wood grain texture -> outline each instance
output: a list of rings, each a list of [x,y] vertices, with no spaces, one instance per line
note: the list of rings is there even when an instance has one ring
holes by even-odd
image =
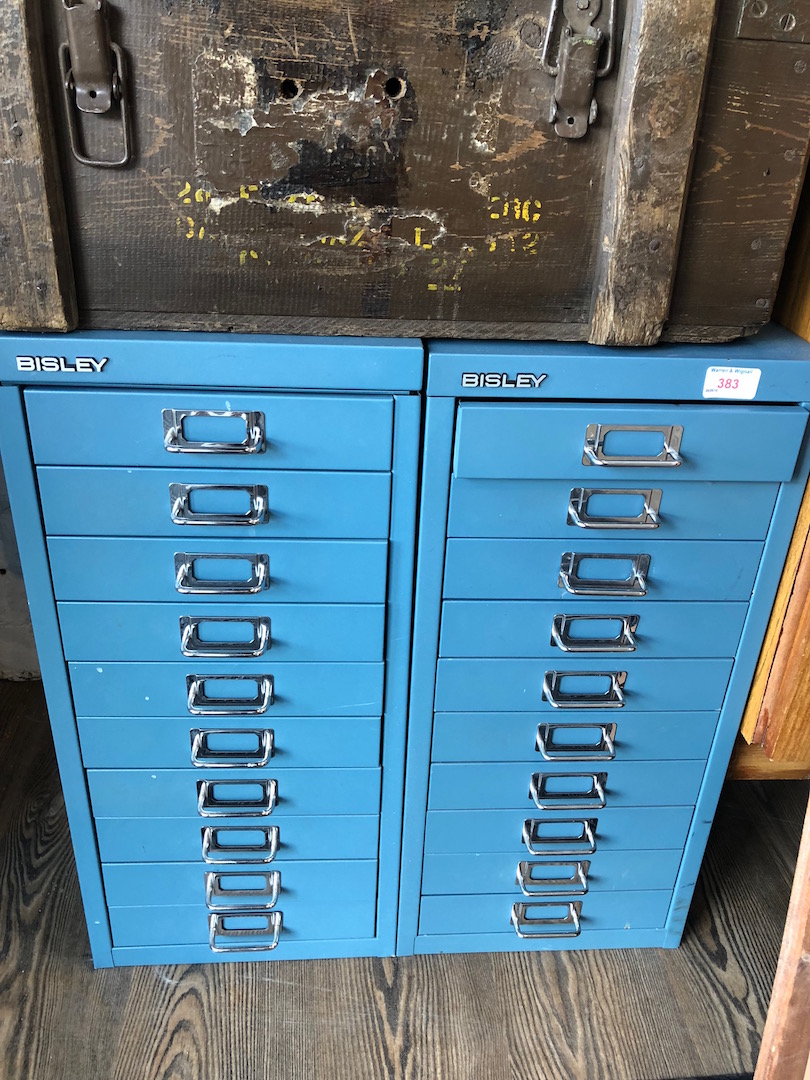
[[[659,340],[669,309],[678,256],[682,217],[687,195],[715,18],[716,0],[634,0],[619,75],[619,101],[609,154],[601,234],[601,248],[595,276],[589,341],[594,344],[623,345],[653,345]]]
[[[729,778],[735,780],[801,780],[810,778],[810,761],[795,761],[772,760],[760,744],[749,744],[739,735],[732,755],[728,772]]]
[[[66,219],[54,136],[49,113],[40,5],[36,0],[5,0],[0,27],[0,330],[43,329],[63,331],[76,327],[77,311]]]
[[[810,341],[810,184],[805,183],[790,240],[773,318],[806,340]]]
[[[791,689],[802,676],[801,656],[804,646],[797,636],[802,630],[802,614],[810,583],[810,551],[807,546],[810,535],[810,485],[808,485],[797,518],[782,574],[741,723],[741,733],[747,742],[762,744],[772,717],[777,725],[782,722],[804,724],[810,709],[810,697],[801,711],[801,699],[795,699]],[[793,718],[788,711],[789,705],[799,705],[801,714]],[[806,758],[810,764],[810,740],[805,744]],[[782,680],[788,672],[791,686],[782,686]],[[787,761],[787,749],[778,756]],[[801,760],[801,750],[793,760]]]
[[[0,959],[0,1074],[16,1080],[68,1080],[85,1075],[113,1080],[263,1080],[270,1075],[290,1080],[426,1080],[591,1080],[595,1077],[658,1080],[751,1072],[757,1053],[788,900],[807,785],[730,785],[724,795],[682,946],[679,950],[479,955],[92,970],[40,688],[35,684],[0,684],[0,753],[5,764],[0,792],[0,917],[4,946]]]
[[[810,1062],[810,803],[808,803],[782,945],[754,1080],[803,1080]]]
[[[617,72],[597,81],[598,116],[583,139],[559,138],[548,119],[556,81],[542,69],[541,51],[550,6],[526,0],[418,0],[394,10],[389,0],[164,0],[112,0],[110,30],[126,56],[134,111],[136,158],[128,168],[105,171],[76,164],[59,132],[83,327],[186,327],[200,321],[247,331],[344,333],[420,336],[585,340],[589,333],[596,262],[602,257],[604,180],[617,169],[608,152],[616,119]],[[766,321],[770,312],[755,304],[775,289],[807,143],[810,82],[793,72],[795,45],[735,38],[740,0],[717,0],[723,14],[722,62],[701,121],[700,192],[689,199],[682,251],[688,262],[664,331],[670,340],[726,340]],[[661,136],[655,149],[664,171],[679,176],[674,153],[698,100],[680,97],[695,80],[679,12],[694,10],[700,0],[670,6],[654,36],[663,42],[674,31],[645,101],[635,97],[642,124]],[[669,286],[654,269],[673,255],[680,211],[660,207],[660,233],[629,253],[640,295],[651,288],[659,310],[648,319],[656,334]],[[44,0],[51,61],[64,34],[62,0]],[[120,131],[100,121],[85,125],[111,154]],[[620,60],[628,0],[616,0],[616,35]],[[383,89],[390,78],[400,79],[404,93],[392,99]],[[597,21],[606,28],[610,5],[604,2]],[[666,109],[683,104],[683,118]]]
[[[681,240],[680,255],[669,315],[671,325],[728,322],[730,312],[751,330],[771,319],[789,235],[805,172],[810,111],[802,101],[810,88],[810,64],[806,45],[797,42],[744,40],[736,37],[741,5],[735,0],[720,0],[715,40]],[[805,22],[810,16],[810,0],[792,0],[791,12]]]

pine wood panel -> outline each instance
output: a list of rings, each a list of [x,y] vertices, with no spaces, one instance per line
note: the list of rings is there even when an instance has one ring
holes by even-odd
[[[56,1080],[84,1076],[118,1080],[262,1080],[269,1075],[291,1080],[423,1080],[428,1077],[471,1080],[587,1080],[597,1077],[654,1080],[746,1073],[753,1069],[777,957],[793,870],[807,785],[730,785],[726,792],[694,902],[684,945],[677,951],[446,956],[314,962],[143,968],[95,972],[91,969],[65,820],[39,685],[0,683],[0,895],[3,953],[0,957],[0,1074],[16,1080]]]
[[[741,732],[748,743],[765,745],[769,757],[781,761],[810,762],[810,671],[805,661],[810,631],[810,612],[806,611],[810,580],[810,486],[808,486],[799,513],[742,721]]]
[[[810,1066],[810,802],[807,811],[780,956],[754,1080],[802,1080]]]

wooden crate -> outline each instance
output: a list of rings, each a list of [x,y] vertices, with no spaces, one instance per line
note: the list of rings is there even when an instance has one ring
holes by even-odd
[[[71,260],[82,326],[274,330],[295,332],[574,339],[611,344],[650,344],[659,339],[723,340],[753,331],[769,319],[806,161],[810,126],[810,1],[755,0],[513,0],[414,0],[409,4],[323,0],[108,0],[106,22],[125,66],[123,102],[96,116],[75,107],[91,83],[80,47],[63,49],[72,16],[60,0],[40,0],[7,0],[0,52],[4,151],[0,171],[6,238],[2,326],[63,328],[76,325]],[[125,117],[132,119],[131,161],[122,168],[103,168],[77,162],[68,137],[74,124],[76,150],[111,162],[122,156]],[[97,0],[71,0],[71,8],[87,10]],[[68,66],[77,85],[64,86]]]

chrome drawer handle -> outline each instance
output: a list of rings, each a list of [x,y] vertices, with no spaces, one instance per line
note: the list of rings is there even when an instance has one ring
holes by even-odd
[[[269,951],[277,947],[283,924],[283,913],[279,911],[247,910],[237,912],[223,912],[209,914],[209,945],[211,950],[218,953],[251,952]],[[261,934],[272,934],[272,939],[268,942],[255,942],[251,944],[235,944],[229,945],[217,944],[217,938],[237,939],[241,942],[246,939],[255,938]],[[260,929],[228,924],[246,918],[260,918],[266,920],[266,926]]]
[[[555,819],[546,820],[526,819],[523,823],[521,841],[531,855],[569,855],[592,854],[597,850],[596,837],[598,818],[580,819]],[[541,830],[544,825],[556,827],[570,825],[574,827],[568,835],[542,835]]]
[[[184,616],[179,621],[181,640],[181,651],[186,657],[203,658],[254,658],[262,656],[271,646],[271,620],[263,616],[254,617]],[[199,637],[201,624],[212,624],[218,626],[249,626],[252,631],[252,639],[248,641],[204,641]]]
[[[176,525],[207,526],[253,526],[265,523],[269,519],[268,500],[268,488],[264,485],[227,485],[171,483],[169,489],[171,520]],[[192,510],[191,500],[194,493],[202,491],[234,491],[246,493],[249,499],[248,511],[242,513],[206,512]]]
[[[273,909],[278,901],[281,888],[281,874],[279,870],[267,871],[234,872],[212,871],[205,872],[205,901],[209,910],[216,911],[233,905],[235,900],[239,898],[248,899],[250,908],[266,910]],[[241,880],[245,878],[259,878],[263,884],[253,888],[243,888],[227,886],[228,879]]]
[[[582,464],[604,467],[675,467],[682,465],[682,458],[679,451],[683,434],[683,427],[679,425],[615,425],[589,424],[586,429],[583,452]],[[604,445],[606,437],[610,432],[655,432],[661,434],[663,441],[662,449],[658,455],[647,455],[623,457],[613,457],[605,454]]]
[[[660,523],[659,509],[662,496],[662,489],[624,489],[584,488],[578,487],[571,490],[568,507],[567,524],[577,526],[584,529],[654,529],[659,527]],[[643,509],[637,516],[593,516],[588,511],[588,503],[591,497],[602,495],[635,495],[643,498]]]
[[[547,761],[564,760],[613,760],[615,756],[615,738],[617,727],[616,723],[608,724],[546,724],[539,724],[537,731],[536,749]],[[569,730],[594,731],[599,733],[596,742],[570,745],[564,744],[555,745],[553,739],[555,731],[568,731]]]
[[[626,702],[624,688],[627,676],[627,671],[606,672],[590,671],[545,671],[541,695],[552,707],[561,709],[622,708]],[[566,693],[560,688],[564,678],[596,678],[609,680],[608,689],[601,694],[580,693]]]
[[[212,817],[264,816],[272,814],[278,802],[278,783],[276,779],[250,781],[251,785],[258,785],[261,789],[258,797],[254,799],[232,798],[217,798],[215,787],[243,787],[245,782],[240,780],[219,780],[213,781],[205,780],[197,782],[197,808],[199,816]]]
[[[575,901],[562,904],[557,902],[535,903],[517,902],[512,905],[511,922],[519,938],[528,940],[546,938],[566,938],[575,937],[580,934],[580,920],[582,901]],[[561,917],[541,915],[535,913],[565,907],[567,913]]]
[[[236,411],[163,409],[162,415],[165,449],[170,452],[188,453],[229,454],[250,454],[259,452],[263,449],[265,441],[265,417],[262,411]],[[183,430],[183,423],[190,418],[218,418],[239,419],[244,422],[246,431],[244,440],[238,442],[218,441],[197,441],[186,439]]]
[[[640,619],[639,615],[601,615],[556,614],[552,620],[551,643],[567,653],[620,653],[633,652],[637,647],[636,633]],[[572,637],[569,632],[569,628],[573,623],[586,621],[620,622],[621,627],[617,636],[610,638],[594,638]]]
[[[607,773],[538,773],[532,775],[530,785],[530,796],[540,810],[565,809],[569,810],[590,809],[603,809],[606,804],[606,791]],[[548,792],[548,782],[553,779],[587,780],[590,784],[590,790],[582,792]]]
[[[274,679],[272,675],[232,674],[234,675],[206,675],[187,675],[187,703],[189,712],[194,715],[235,716],[251,716],[264,714],[274,701]],[[218,682],[240,682],[255,683],[257,692],[254,697],[208,697],[205,688],[206,684]]]
[[[202,858],[205,863],[216,865],[267,864],[275,859],[280,842],[280,831],[279,826],[242,828],[235,826],[208,826],[202,830]],[[260,832],[263,838],[260,843],[249,842],[238,844],[222,843],[225,835],[251,835]]]
[[[182,594],[207,595],[237,595],[256,594],[269,587],[269,555],[256,553],[245,555],[210,553],[193,553],[177,552],[174,556],[176,590]],[[207,579],[197,578],[194,569],[195,562],[204,560],[250,562],[250,576],[246,579]]]
[[[572,862],[562,861],[519,861],[516,873],[516,882],[524,896],[551,896],[563,893],[583,895],[588,892],[587,874],[590,868],[590,861],[577,861]],[[570,868],[571,872],[568,876],[546,877],[535,877],[533,872],[547,867],[561,867]]]
[[[226,767],[259,767],[267,765],[274,753],[274,733],[272,729],[194,729],[190,732],[191,744],[191,764],[197,767],[213,768]],[[212,736],[243,736],[248,735],[257,739],[257,748],[254,752],[241,750],[215,751],[211,749],[209,741]]]
[[[651,558],[649,554],[637,554],[633,555],[598,553],[593,554],[570,552],[566,552],[562,554],[558,585],[573,595],[596,596],[624,596],[635,597],[647,595],[647,579]],[[579,573],[580,564],[587,559],[610,560],[631,563],[630,575],[623,579],[596,579],[580,578]]]

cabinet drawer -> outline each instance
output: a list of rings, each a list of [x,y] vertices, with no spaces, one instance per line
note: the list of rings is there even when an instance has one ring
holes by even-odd
[[[197,723],[191,718],[136,718],[82,717],[77,720],[83,761],[86,768],[176,769],[192,764],[204,769],[213,762],[216,767],[243,766],[252,769],[269,754],[273,768],[377,767],[380,763],[380,717],[330,717],[253,719],[236,717]]]
[[[393,398],[341,395],[209,393],[166,391],[67,391],[34,389],[24,392],[34,459],[37,464],[150,466],[350,470],[388,470],[391,465]],[[163,418],[168,409],[180,423],[179,436],[171,437]],[[259,431],[252,439],[246,415],[260,412]],[[199,452],[199,442],[225,444],[222,452]],[[231,416],[184,415],[188,413],[225,412]],[[257,448],[251,453],[240,448],[245,444]],[[166,443],[179,449],[168,452]]]
[[[194,716],[202,723],[211,725],[231,715],[260,717],[289,716],[382,715],[383,663],[341,664],[267,664],[262,672],[244,672],[237,661],[195,661],[190,659],[183,664],[124,663],[70,663],[69,668],[75,708],[78,716]]]
[[[681,760],[656,762],[610,762],[603,767],[597,762],[587,766],[545,761],[535,766],[521,763],[493,763],[435,764],[431,765],[428,808],[432,810],[492,808],[522,808],[525,816],[534,816],[532,807],[568,817],[595,814],[603,807],[680,806],[694,803],[703,777],[706,762]],[[535,783],[539,785],[539,800],[534,799],[530,791]]]
[[[46,532],[51,535],[124,536],[167,536],[193,544],[195,537],[387,538],[389,529],[390,473],[269,472],[212,470],[39,467],[37,473]]]
[[[730,657],[736,652],[748,608],[746,603],[687,603],[650,601],[636,605],[632,599],[600,600],[572,597],[548,602],[516,601],[444,601],[442,608],[440,655],[444,657],[533,657],[557,660],[567,656],[604,660],[609,653],[620,657]]]
[[[261,908],[271,904],[281,909],[292,903],[300,914],[322,904],[328,896],[337,908],[356,892],[365,897],[376,893],[377,865],[375,860],[360,862],[321,860],[312,862],[288,861],[282,866],[259,869],[248,867],[205,867],[197,863],[108,864],[102,866],[106,898],[110,907],[130,907],[140,903],[158,906],[209,904],[210,911],[228,908]]]
[[[87,770],[87,778],[95,817],[127,817],[160,818],[168,816],[188,817],[198,815],[198,821],[215,826],[226,818],[237,816],[250,825],[272,824],[288,815],[361,815],[379,813],[380,769],[286,769],[275,773],[271,767],[253,770],[249,777],[237,769],[189,769],[181,770]]]
[[[527,898],[550,899],[560,895],[590,895],[606,891],[671,890],[674,886],[682,856],[681,850],[600,851],[593,855],[551,857],[547,859],[534,859],[529,855],[516,857],[513,852],[497,853],[434,854],[425,856],[422,875],[422,894],[429,895],[492,893],[507,893],[519,900],[525,896],[518,879],[522,881]]]
[[[630,711],[664,712],[713,711],[721,707],[733,663],[731,659],[641,660],[616,657],[609,661],[567,658],[552,662],[518,659],[442,659],[438,661],[435,700],[436,711],[488,712],[540,710],[561,721],[584,712],[586,722],[596,715],[614,719]],[[624,707],[610,707],[624,700]]]
[[[794,406],[639,405],[532,403],[460,403],[457,413],[454,470],[459,477],[533,479],[574,478],[587,485],[600,486],[605,479],[627,480],[628,476],[672,480],[790,481],[808,419],[805,410]],[[675,453],[666,451],[665,440],[677,441],[679,432],[670,433],[673,426],[682,429]],[[658,458],[671,464],[643,465]],[[592,450],[598,465],[587,455],[586,443]],[[652,431],[634,429],[652,427]]]
[[[436,762],[489,761],[522,761],[535,763],[547,760],[603,761],[618,760],[657,760],[707,757],[713,740],[719,712],[649,713],[626,713],[622,711],[614,716],[578,714],[575,722],[562,715],[538,717],[536,713],[436,713],[434,719],[432,749],[432,760]]]
[[[386,595],[387,543],[383,541],[204,540],[185,535],[177,540],[105,538],[49,538],[48,548],[55,593],[58,600],[99,601],[177,601],[182,597],[183,603],[246,602],[254,605],[270,603],[383,603]]]
[[[195,808],[193,816],[155,817],[104,817],[97,815],[94,822],[101,860],[105,862],[196,862],[201,865],[214,866],[285,864],[288,860],[339,859],[377,859],[379,820],[376,809],[369,815],[332,815],[328,808],[318,816],[281,816],[256,822],[239,817],[203,819],[198,816]]]
[[[217,952],[241,953],[248,959],[269,954],[283,958],[285,942],[373,937],[375,931],[376,887],[348,891],[339,901],[329,892],[289,901],[260,916],[243,913],[216,913],[220,929],[216,936]],[[191,905],[132,907],[110,906],[109,914],[114,946],[147,946],[209,943],[211,913],[203,902]],[[280,929],[277,940],[268,925],[280,914]],[[251,930],[249,934],[233,933],[240,930]]]
[[[70,661],[182,661],[187,664],[198,660],[239,658],[240,668],[258,669],[277,662],[380,661],[383,657],[385,607],[381,604],[302,605],[265,603],[259,605],[198,602],[194,604],[83,603],[63,602],[58,605],[65,656]]]
[[[586,856],[600,852],[682,848],[690,826],[693,812],[692,806],[652,806],[640,812],[636,809],[610,806],[596,812],[576,811],[569,815],[539,811],[535,809],[432,810],[427,815],[424,850],[428,854],[511,852],[514,858],[538,855],[554,858],[572,854]]]
[[[764,545],[751,541],[647,541],[644,537],[629,541],[583,540],[577,537],[568,546],[561,540],[449,539],[447,545],[443,595],[452,599],[550,599],[579,595],[590,603],[596,595],[616,601],[689,600],[749,601]]]
[[[478,480],[453,477],[451,488],[448,533],[452,537],[553,537],[576,543],[578,537],[600,538],[645,537],[646,541],[657,539],[763,539],[767,533],[779,485],[762,483],[683,483],[634,481],[603,483],[598,476],[588,483],[566,480]]]
[[[510,895],[488,893],[474,896],[424,896],[420,904],[419,933],[426,935],[478,934],[502,932],[518,940],[511,921],[513,906],[517,901]],[[590,894],[582,898],[579,922],[582,931],[595,930],[649,928],[664,927],[671,898],[671,891],[644,891],[624,892],[618,891]],[[542,934],[537,940],[537,947],[548,947],[553,939],[577,936],[567,903],[556,901],[533,901],[523,897],[529,918],[547,921],[525,929],[529,932]]]

